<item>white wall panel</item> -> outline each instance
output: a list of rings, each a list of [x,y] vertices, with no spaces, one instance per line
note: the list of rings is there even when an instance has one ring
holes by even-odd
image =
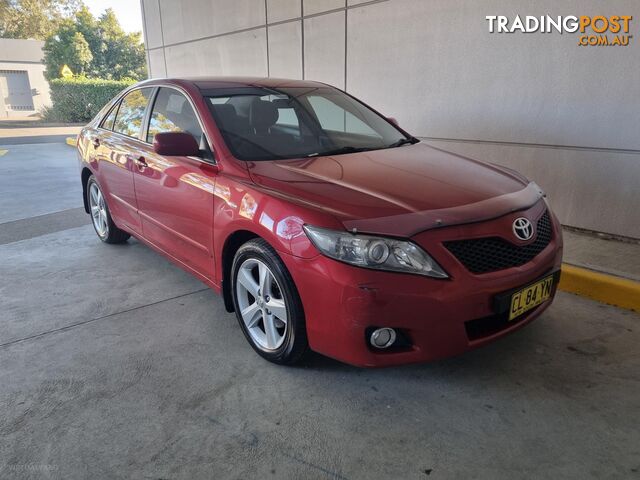
[[[333,13],[310,18],[304,20],[304,57],[305,79],[315,80],[331,84],[340,88],[344,88],[345,59],[344,45],[345,31],[345,11]]]
[[[342,8],[346,6],[345,0],[304,0],[303,7],[304,11],[303,12],[305,16],[327,11],[339,8]]]
[[[141,0],[142,7],[145,39],[145,46],[149,49],[161,46],[163,45],[162,40],[162,30],[159,5],[159,0]]]
[[[561,6],[551,0],[504,2],[493,1],[490,9],[485,2],[466,0],[455,2],[455,9],[450,0],[391,0],[348,10],[348,89],[356,95],[362,95],[384,110],[402,117],[405,125],[416,134],[427,136],[575,146],[640,149],[640,107],[640,49],[637,44],[629,47],[578,47],[576,35],[543,34],[489,34],[485,15],[498,13],[539,15],[551,12],[555,14],[588,14],[602,11],[601,3],[596,0],[572,1]],[[629,0],[607,2],[607,11],[621,11],[640,19],[640,3]]]
[[[298,79],[302,78],[302,44],[301,21],[296,21],[269,27],[268,39],[269,47],[269,75],[272,77],[277,77]]]
[[[160,49],[148,50],[149,72],[149,77],[152,78],[166,77],[165,61],[163,48],[158,48]]]
[[[265,24],[265,0],[160,0],[165,46],[189,40],[227,33],[258,26]]]
[[[301,15],[301,0],[267,0],[267,17],[269,23],[273,23],[300,17]]]
[[[166,47],[167,71],[167,76],[228,75],[267,76],[266,32],[263,28],[230,35],[173,46]]]

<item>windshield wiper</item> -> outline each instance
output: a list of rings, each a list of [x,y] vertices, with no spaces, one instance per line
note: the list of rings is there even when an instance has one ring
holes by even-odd
[[[360,147],[348,146],[342,147],[332,150],[330,150],[308,154],[307,157],[326,156],[344,154],[362,152],[366,151],[377,150],[385,148],[392,148],[401,146],[407,144],[414,144],[419,142],[420,140],[414,137],[410,137],[408,138],[404,138],[387,146],[379,147]]]
[[[402,146],[406,144],[414,144],[419,142],[420,140],[414,137],[409,137],[411,138],[403,138],[387,146],[386,148],[393,148]]]
[[[312,153],[307,155],[307,157],[324,156],[336,155],[343,154],[354,153],[372,150],[374,148],[364,147],[344,146],[346,147],[341,147],[336,149]]]

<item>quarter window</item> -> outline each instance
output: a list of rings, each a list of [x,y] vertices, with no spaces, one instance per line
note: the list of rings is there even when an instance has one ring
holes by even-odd
[[[169,88],[161,88],[155,100],[147,135],[147,142],[151,143],[157,133],[168,132],[184,132],[189,133],[194,136],[200,142],[203,133],[195,113],[186,97],[181,93]]]
[[[118,111],[119,102],[115,105],[114,105],[108,115],[104,119],[102,124],[102,128],[109,130],[113,130],[114,123],[116,115]]]
[[[135,138],[139,138],[142,128],[146,108],[152,92],[151,88],[135,89],[128,93],[122,100],[116,116],[113,131]]]

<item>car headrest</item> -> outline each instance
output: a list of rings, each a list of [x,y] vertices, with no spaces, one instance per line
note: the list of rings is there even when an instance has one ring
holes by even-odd
[[[225,130],[234,129],[234,126],[237,121],[237,114],[236,110],[234,106],[230,104],[217,104],[213,105],[213,109],[218,119],[221,124],[220,127]]]
[[[272,103],[279,109],[285,109],[292,108],[292,100],[290,99],[275,99],[270,103]]]
[[[258,97],[251,102],[249,113],[249,122],[252,127],[258,130],[262,130],[267,129],[277,122],[279,115],[277,107],[270,102],[261,100]]]

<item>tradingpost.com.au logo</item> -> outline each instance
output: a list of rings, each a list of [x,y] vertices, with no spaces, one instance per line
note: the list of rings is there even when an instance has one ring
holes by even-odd
[[[548,15],[538,16],[523,16],[517,15],[513,18],[500,15],[487,15],[486,19],[490,33],[514,33],[518,32],[525,33],[578,33],[578,46],[628,46],[633,36],[629,34],[631,21],[633,17],[629,15],[599,16],[552,16]]]

